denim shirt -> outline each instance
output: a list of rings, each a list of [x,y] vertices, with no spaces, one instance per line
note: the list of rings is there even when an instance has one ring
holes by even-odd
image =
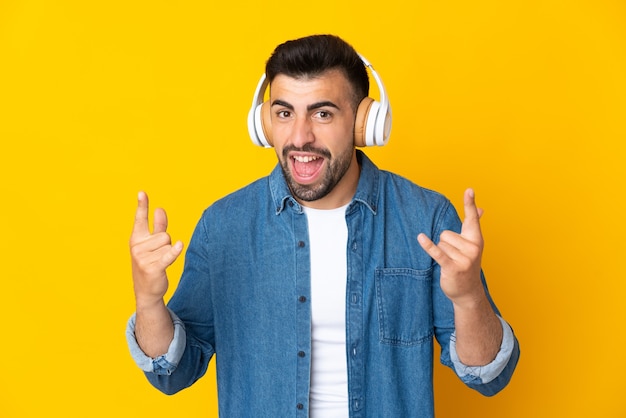
[[[168,304],[177,332],[167,354],[152,360],[141,352],[134,337],[134,315],[128,323],[127,338],[133,356],[153,385],[169,395],[189,386],[205,374],[210,360],[215,354],[220,415],[226,417],[308,417],[310,370],[311,330],[309,246],[306,215],[291,194],[278,165],[270,175],[216,202],[205,211],[196,228],[186,254],[184,271],[177,289]],[[497,393],[509,382],[519,356],[518,342],[508,325],[503,320],[504,340],[498,356],[491,364],[481,367],[466,367],[459,361],[454,348],[454,318],[452,305],[439,286],[440,268],[420,246],[415,237],[423,231],[436,242],[443,230],[460,231],[461,222],[451,203],[439,194],[422,188],[399,176],[378,169],[362,152],[357,151],[361,172],[356,193],[345,213],[348,232],[346,298],[346,340],[350,417],[430,417],[434,416],[433,393],[433,372],[434,338],[441,346],[440,361],[451,368],[470,387],[487,396]]]

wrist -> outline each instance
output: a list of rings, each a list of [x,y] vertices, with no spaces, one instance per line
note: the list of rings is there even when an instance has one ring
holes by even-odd
[[[483,288],[482,287],[475,292],[454,298],[451,298],[451,300],[455,310],[468,311],[468,312],[473,311],[482,310],[486,307],[491,309],[489,302]]]
[[[163,298],[147,297],[142,297],[136,296],[135,300],[136,306],[136,310],[138,314],[143,313],[147,313],[156,311],[160,311],[166,308]]]

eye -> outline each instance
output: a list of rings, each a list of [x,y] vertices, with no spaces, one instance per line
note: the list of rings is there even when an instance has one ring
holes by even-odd
[[[290,117],[291,116],[291,112],[288,110],[280,110],[276,112],[276,116],[280,119],[285,119]]]
[[[320,110],[314,114],[314,117],[323,121],[327,121],[331,119],[333,115],[332,114],[331,112],[324,110]]]

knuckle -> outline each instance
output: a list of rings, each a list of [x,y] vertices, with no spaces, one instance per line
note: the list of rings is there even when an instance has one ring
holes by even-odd
[[[440,235],[440,241],[446,241],[450,239],[452,235],[452,232],[448,230],[444,230]]]
[[[468,256],[472,259],[474,259],[479,258],[482,252],[482,246],[478,244],[475,244],[469,247]]]
[[[153,240],[154,238],[155,242],[161,245],[167,245],[171,244],[171,239],[170,235],[166,232],[160,232],[153,235]]]
[[[134,262],[138,270],[144,274],[149,272],[150,268],[150,263],[146,260],[142,258],[139,258],[134,260]]]
[[[142,254],[142,252],[140,248],[135,244],[131,242],[130,246],[130,250],[131,256],[133,259],[140,259]]]
[[[132,234],[129,239],[129,245],[131,248],[135,246],[139,241],[136,235],[134,234]]]

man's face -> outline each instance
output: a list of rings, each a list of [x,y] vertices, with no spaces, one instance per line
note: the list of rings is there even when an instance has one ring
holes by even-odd
[[[353,141],[353,135],[355,112],[352,101],[352,87],[340,70],[329,70],[314,78],[292,78],[282,74],[275,77],[271,85],[270,96],[273,141],[276,152],[289,186],[296,199],[308,206],[328,209],[348,204],[356,190],[359,173]]]

